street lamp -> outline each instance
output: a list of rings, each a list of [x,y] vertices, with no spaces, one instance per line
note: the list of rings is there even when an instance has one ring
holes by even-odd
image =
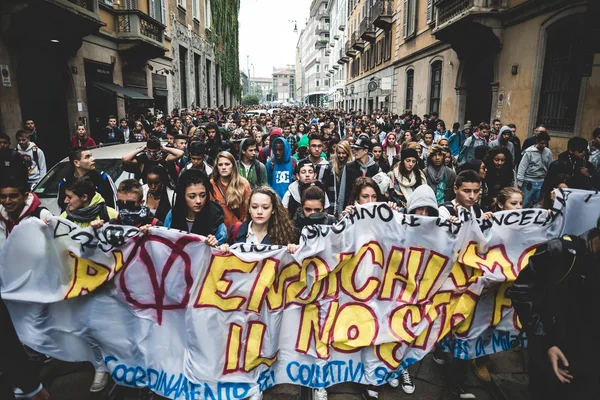
[[[293,32],[296,33],[298,32],[297,25],[297,21],[295,20],[288,20],[288,22],[293,23],[294,23],[294,27]]]

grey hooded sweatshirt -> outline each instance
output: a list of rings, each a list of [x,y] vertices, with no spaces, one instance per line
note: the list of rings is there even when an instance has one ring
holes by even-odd
[[[525,150],[518,169],[517,176],[517,180],[518,184],[522,184],[525,181],[539,182],[545,179],[548,169],[553,160],[552,151],[546,147],[541,153],[535,144]]]
[[[412,196],[408,199],[406,207],[406,214],[414,214],[416,209],[423,207],[430,207],[430,216],[438,216],[438,206],[435,194],[433,190],[427,185],[421,185],[414,190]]]

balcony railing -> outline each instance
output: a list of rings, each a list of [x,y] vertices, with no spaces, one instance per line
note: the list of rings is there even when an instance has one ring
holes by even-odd
[[[88,10],[91,11],[95,11],[95,4],[96,0],[67,0],[71,3]]]
[[[375,41],[376,37],[376,34],[375,29],[369,17],[370,16],[365,16],[361,22],[360,25],[359,30],[360,38],[367,41],[371,42]]]
[[[357,51],[353,48],[353,44],[352,39],[349,39],[346,43],[345,48],[345,52],[346,56],[351,57],[355,57],[357,53]]]
[[[507,8],[507,0],[438,0],[434,3],[437,10],[437,27],[455,18],[472,12],[475,13],[495,12],[502,11]]]
[[[351,44],[354,49],[358,51],[363,50],[364,48],[364,44],[363,40],[359,37],[358,32],[354,32],[352,35],[351,40]]]
[[[371,8],[371,20],[376,27],[383,29],[387,29],[391,28],[392,24],[392,20],[394,12],[392,2],[392,0],[376,0],[375,4]]]
[[[117,23],[118,35],[125,39],[135,39],[135,36],[142,36],[157,42],[162,46],[163,44],[165,26],[138,10],[118,10],[117,17]]]
[[[328,41],[326,40],[317,40],[315,43],[315,48],[317,49],[321,49],[326,47],[328,43]]]

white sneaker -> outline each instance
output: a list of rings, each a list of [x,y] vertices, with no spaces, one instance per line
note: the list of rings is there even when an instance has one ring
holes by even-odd
[[[327,389],[321,388],[317,389],[313,389],[312,394],[313,395],[312,400],[327,400],[328,398],[328,394],[326,390]]]
[[[89,391],[94,393],[99,392],[101,392],[106,386],[107,385],[110,374],[109,372],[96,372],[94,376],[94,379]]]
[[[415,389],[415,385],[408,371],[404,371],[401,376],[402,380],[402,387],[403,391],[407,394],[411,394],[414,393]]]
[[[259,391],[253,395],[249,397],[249,400],[261,400],[263,399],[263,395],[262,391]]]
[[[399,380],[397,378],[393,378],[389,380],[388,383],[392,388],[397,388],[399,385]]]

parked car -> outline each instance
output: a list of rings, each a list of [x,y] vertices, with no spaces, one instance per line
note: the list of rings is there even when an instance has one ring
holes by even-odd
[[[122,156],[131,151],[142,146],[144,143],[130,143],[124,144],[110,145],[92,149],[92,154],[95,159],[96,170],[100,172],[106,172],[112,179],[116,187],[125,179],[135,178],[135,166],[128,166],[126,172],[123,167]],[[68,157],[62,160],[51,168],[38,184],[34,187],[33,191],[39,198],[43,207],[47,208],[54,215],[58,216],[60,212],[57,201],[59,183],[70,173],[71,169]]]
[[[256,110],[250,110],[245,112],[245,115],[249,117],[254,116],[260,116],[260,114],[265,113],[266,115],[267,111],[267,110],[262,109],[258,109]]]

